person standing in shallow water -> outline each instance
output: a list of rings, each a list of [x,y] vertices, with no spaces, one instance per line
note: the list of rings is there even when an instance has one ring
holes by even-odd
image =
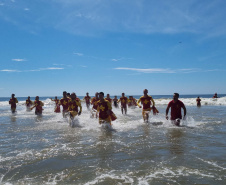
[[[144,121],[144,122],[148,122],[149,118],[149,114],[152,109],[154,114],[156,110],[157,111],[156,113],[158,112],[156,108],[155,107],[155,103],[152,97],[148,95],[148,90],[146,89],[144,89],[143,93],[144,95],[140,97],[140,98],[137,103],[138,107],[141,108],[142,108],[142,107],[139,103],[141,102],[143,104],[143,108],[142,113]],[[152,104],[152,108],[151,106]]]
[[[12,113],[15,113],[16,111],[16,103],[18,103],[18,101],[16,97],[15,99],[15,94],[13,94],[12,93],[11,98],[9,101],[10,106],[11,104],[11,109]]]
[[[42,115],[43,108],[41,108],[45,105],[44,104],[43,102],[39,100],[39,96],[36,96],[36,98],[34,102],[34,106],[32,108],[31,106],[31,111],[35,106],[36,110],[35,108],[35,114],[38,115]]]
[[[27,111],[28,111],[32,110],[29,108],[31,107],[33,103],[30,99],[30,96],[28,96],[28,99],[26,101],[26,105]]]
[[[118,100],[116,95],[114,99],[113,98],[114,107],[117,108],[118,108]]]
[[[121,102],[121,111],[123,115],[123,111],[126,115],[127,113],[127,109],[128,99],[129,98],[125,97],[125,93],[122,93],[122,97],[120,97],[120,100],[119,98],[118,103]]]
[[[196,100],[197,104],[197,107],[201,107],[201,100],[198,96]]]
[[[184,111],[184,115],[183,119],[185,119],[186,113],[186,108],[183,102],[179,100],[178,101],[179,95],[178,93],[174,93],[173,100],[169,102],[169,103],[166,109],[166,118],[168,121],[168,114],[170,107],[171,109],[171,118],[170,118],[176,126],[180,126],[180,119],[182,119],[181,109],[185,110]]]
[[[69,100],[71,99],[67,98],[67,93],[65,90],[63,93],[63,99],[62,97],[59,103],[59,105],[62,105],[63,109],[62,113],[64,118],[66,117],[66,113],[68,112]]]
[[[214,98],[219,98],[216,92],[213,97]]]
[[[52,99],[50,100],[55,102],[55,105],[54,112],[58,113],[62,112],[60,110],[60,103],[59,105],[60,101],[57,97],[56,95],[54,100],[51,98]]]
[[[73,93],[75,92],[71,93],[71,98],[69,102],[68,110],[70,114],[70,118],[73,120],[75,116],[80,115],[82,111],[82,107],[80,102],[77,98],[75,93]],[[78,112],[78,108],[79,106],[79,110]]]
[[[104,94],[105,93],[101,92],[99,94],[99,101],[97,103],[97,111],[99,114],[99,124],[108,123],[111,125],[111,121],[113,121],[117,118],[113,112],[112,111],[111,103],[108,100],[104,99]]]
[[[85,97],[82,99],[85,100],[87,109],[91,108],[90,107],[90,103],[91,97],[90,97],[88,92],[87,92]]]

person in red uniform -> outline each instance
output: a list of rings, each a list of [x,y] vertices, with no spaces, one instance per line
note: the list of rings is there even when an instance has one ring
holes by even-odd
[[[180,126],[180,119],[182,119],[181,108],[184,110],[184,118],[185,120],[186,112],[186,108],[183,102],[179,100],[178,101],[179,95],[178,93],[174,93],[173,100],[169,102],[169,103],[166,109],[166,118],[168,121],[168,114],[170,107],[171,109],[171,118],[170,118],[176,126]]]
[[[197,104],[197,107],[201,107],[201,100],[198,96],[196,100]]]
[[[125,93],[122,93],[122,97],[120,97],[120,100],[119,98],[118,103],[121,102],[121,109],[123,115],[123,109],[126,115],[127,113],[127,109],[128,99],[129,98],[125,97]]]
[[[44,105],[44,103],[39,100],[39,96],[36,96],[34,103],[34,105],[32,108],[31,106],[31,111],[35,106],[36,109],[35,110],[35,114],[38,115],[42,115],[43,108],[42,108]]]
[[[15,113],[16,111],[16,103],[18,103],[18,101],[16,97],[15,99],[15,94],[13,94],[12,93],[11,98],[9,101],[10,106],[11,104],[11,109],[12,113]]]
[[[69,100],[71,99],[67,98],[67,93],[65,90],[63,93],[63,99],[62,97],[59,103],[59,105],[62,105],[63,109],[62,113],[64,118],[66,117],[66,113],[68,112]]]
[[[113,112],[112,111],[111,103],[108,101],[104,99],[104,94],[105,93],[101,92],[99,94],[99,99],[100,99],[97,103],[97,110],[99,114],[99,124],[108,123],[111,125],[111,121],[113,121],[117,119],[117,118]]]
[[[133,101],[132,96],[129,96],[128,103],[128,107],[132,107],[133,103]]]
[[[112,99],[110,98],[110,94],[107,94],[107,97],[104,99],[110,102],[112,106]]]
[[[143,93],[144,95],[140,97],[140,98],[137,103],[138,107],[141,108],[142,108],[142,107],[139,103],[141,102],[143,106],[142,115],[143,115],[144,122],[148,122],[149,116],[150,111],[153,110],[153,114],[155,114],[155,112],[158,113],[158,111],[155,107],[155,103],[152,97],[148,95],[148,90],[146,89],[144,89]],[[151,106],[152,104],[152,108]]]
[[[75,93],[73,93],[75,92],[71,93],[71,100],[69,101],[68,110],[70,114],[70,118],[73,120],[75,116],[80,115],[82,111],[82,107],[80,102],[77,98]],[[79,106],[80,110],[78,112],[78,108]]]
[[[33,103],[30,99],[30,96],[28,96],[28,98],[25,103],[26,105],[27,111],[30,111],[30,107],[31,107]]]
[[[135,107],[137,106],[137,101],[132,95],[132,106],[136,106]]]
[[[90,105],[90,103],[91,97],[90,97],[88,92],[87,92],[85,97],[82,99],[85,100],[87,109],[89,109]]]
[[[99,94],[97,91],[95,94],[95,98],[94,96],[91,101],[91,105],[93,105],[92,110],[92,117],[94,117],[94,113],[96,113],[97,109],[97,105],[98,107],[97,103],[99,100]],[[97,113],[96,116],[97,118]]]
[[[62,112],[60,110],[60,103],[59,105],[60,101],[61,100],[57,99],[57,97],[56,95],[54,101],[51,97],[51,100],[55,102],[55,105],[54,112],[58,113]]]
[[[216,92],[213,97],[214,98],[218,98],[218,96]]]
[[[114,99],[113,98],[114,107],[117,108],[118,108],[118,100],[116,95]]]

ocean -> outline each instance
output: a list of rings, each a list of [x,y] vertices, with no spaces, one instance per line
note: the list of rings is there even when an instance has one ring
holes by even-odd
[[[70,127],[67,119],[63,118],[61,113],[54,113],[54,104],[49,97],[40,97],[40,100],[44,102],[44,111],[42,116],[36,116],[33,111],[27,112],[24,104],[27,97],[17,97],[19,101],[16,114],[12,114],[8,102],[10,98],[0,98],[0,139],[1,143],[0,152],[0,184],[8,185],[13,184],[81,184],[91,185],[98,184],[102,185],[121,184],[137,184],[141,185],[150,184],[155,185],[176,184],[193,184],[226,185],[226,94],[219,94],[219,99],[213,99],[211,95],[181,95],[179,100],[183,101],[187,109],[187,115],[186,120],[182,120],[182,127],[177,127],[165,119],[165,112],[168,102],[172,100],[172,95],[153,95],[159,114],[155,115],[150,114],[150,119],[148,123],[144,123],[140,108],[128,108],[127,115],[122,115],[121,110],[113,107],[113,111],[118,118],[113,124],[114,131],[102,130],[97,118],[91,118],[91,113],[82,102],[83,109],[82,114],[76,118],[76,127],[72,128]],[[200,96],[202,105],[199,109],[196,105],[196,97]],[[138,99],[141,96],[133,96]],[[33,96],[30,100],[34,100]]]

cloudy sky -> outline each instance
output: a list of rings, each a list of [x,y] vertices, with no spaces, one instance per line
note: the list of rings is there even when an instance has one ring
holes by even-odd
[[[212,94],[216,92],[220,94],[226,94],[226,27],[225,14],[226,0],[191,0],[187,1],[175,0],[52,0],[0,0],[0,97],[7,97],[14,93],[18,96],[50,96],[61,95],[62,91],[75,92],[79,95],[84,95],[87,91],[92,95],[97,91],[103,91],[112,95],[118,95],[124,92],[128,95],[140,95],[145,87],[151,95],[162,95],[177,92],[181,94]]]

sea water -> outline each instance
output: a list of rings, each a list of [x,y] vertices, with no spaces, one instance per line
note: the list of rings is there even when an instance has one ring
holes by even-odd
[[[44,111],[42,116],[36,116],[33,111],[27,112],[25,106],[25,97],[18,98],[17,112],[12,115],[8,102],[9,98],[0,98],[0,139],[1,143],[0,152],[0,184],[121,184],[213,184],[222,185],[226,184],[226,95],[222,95],[217,99],[212,99],[210,95],[200,95],[202,105],[199,109],[196,105],[196,95],[191,95],[181,96],[179,100],[183,101],[187,109],[187,119],[182,121],[182,127],[177,127],[165,119],[165,109],[172,96],[159,96],[153,96],[156,106],[160,113],[154,116],[150,112],[150,119],[148,123],[144,123],[141,113],[143,109],[135,108],[128,108],[128,115],[122,115],[121,110],[113,108],[113,111],[118,118],[112,125],[113,130],[108,130],[102,129],[98,122],[98,119],[90,117],[90,110],[82,103],[83,109],[82,114],[76,118],[74,128],[70,127],[67,119],[63,118],[61,113],[54,113],[54,103],[47,97],[39,97],[44,103]]]

